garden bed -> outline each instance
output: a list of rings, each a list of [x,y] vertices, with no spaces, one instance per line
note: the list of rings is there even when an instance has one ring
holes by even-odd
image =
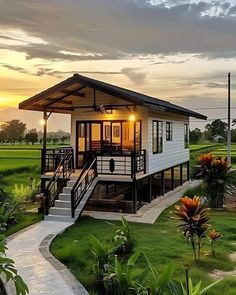
[[[136,249],[145,252],[157,270],[161,271],[170,261],[174,260],[176,265],[175,277],[184,281],[184,275],[185,267],[189,265],[190,271],[190,275],[194,282],[202,281],[205,286],[213,281],[208,274],[217,269],[228,271],[232,270],[236,267],[236,263],[230,260],[229,254],[236,251],[236,246],[231,243],[236,240],[236,233],[235,226],[236,218],[235,213],[227,211],[211,211],[211,223],[214,228],[222,232],[224,238],[218,242],[217,254],[216,257],[206,256],[203,255],[201,261],[195,263],[192,254],[191,247],[177,230],[177,225],[175,221],[170,218],[170,211],[174,208],[169,208],[163,212],[153,225],[143,224],[133,224],[131,225],[136,241]],[[67,266],[79,280],[89,291],[93,291],[94,281],[93,273],[91,269],[94,262],[93,257],[90,251],[90,235],[92,234],[100,240],[109,238],[114,231],[113,227],[104,221],[86,217],[82,217],[77,224],[70,227],[62,234],[56,237],[52,244],[51,249],[52,254]],[[235,295],[236,281],[234,278],[229,278],[213,289],[208,294],[213,295],[222,294]],[[207,239],[203,247],[203,254],[210,250]],[[143,265],[142,259],[139,263],[141,269]]]

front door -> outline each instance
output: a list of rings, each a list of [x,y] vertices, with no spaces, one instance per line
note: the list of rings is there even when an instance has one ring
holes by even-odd
[[[102,126],[101,122],[95,122],[97,123],[89,122],[78,122],[77,128],[78,132],[77,136],[78,140],[77,147],[77,168],[82,168],[84,165],[95,151],[101,151],[101,145],[102,139],[101,135],[102,133],[102,129],[101,131]]]

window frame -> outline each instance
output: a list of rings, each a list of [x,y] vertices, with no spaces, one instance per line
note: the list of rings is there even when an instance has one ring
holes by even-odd
[[[166,141],[173,141],[173,122],[167,121],[166,123]],[[169,128],[167,128],[168,125]]]
[[[153,154],[159,154],[163,152],[163,121],[157,120],[153,120],[152,123],[152,150]],[[155,139],[156,141],[156,150],[154,147]],[[155,131],[156,133],[156,134],[154,133]],[[157,130],[154,130],[155,129]]]

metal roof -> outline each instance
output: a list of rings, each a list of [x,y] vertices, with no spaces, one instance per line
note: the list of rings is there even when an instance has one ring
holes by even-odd
[[[144,106],[151,108],[157,108],[167,112],[172,112],[195,118],[206,120],[206,116],[196,112],[165,101],[130,90],[97,80],[77,74],[74,74],[73,76],[50,88],[18,104],[20,109],[42,111],[46,111],[62,113],[71,113],[73,110],[73,100],[84,96],[83,90],[88,87],[89,88],[95,89],[121,99],[128,101],[133,104]]]

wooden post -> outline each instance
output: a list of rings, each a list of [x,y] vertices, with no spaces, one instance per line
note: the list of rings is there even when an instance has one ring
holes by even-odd
[[[133,213],[136,214],[137,210],[137,184],[136,179],[133,179],[132,186],[132,192],[133,208]]]
[[[174,167],[172,167],[171,170],[171,188],[173,191],[174,187]]]
[[[151,174],[148,178],[148,202],[150,203],[152,200],[152,178]]]
[[[163,196],[165,193],[165,182],[164,175],[164,171],[165,170],[161,171],[161,192]]]

